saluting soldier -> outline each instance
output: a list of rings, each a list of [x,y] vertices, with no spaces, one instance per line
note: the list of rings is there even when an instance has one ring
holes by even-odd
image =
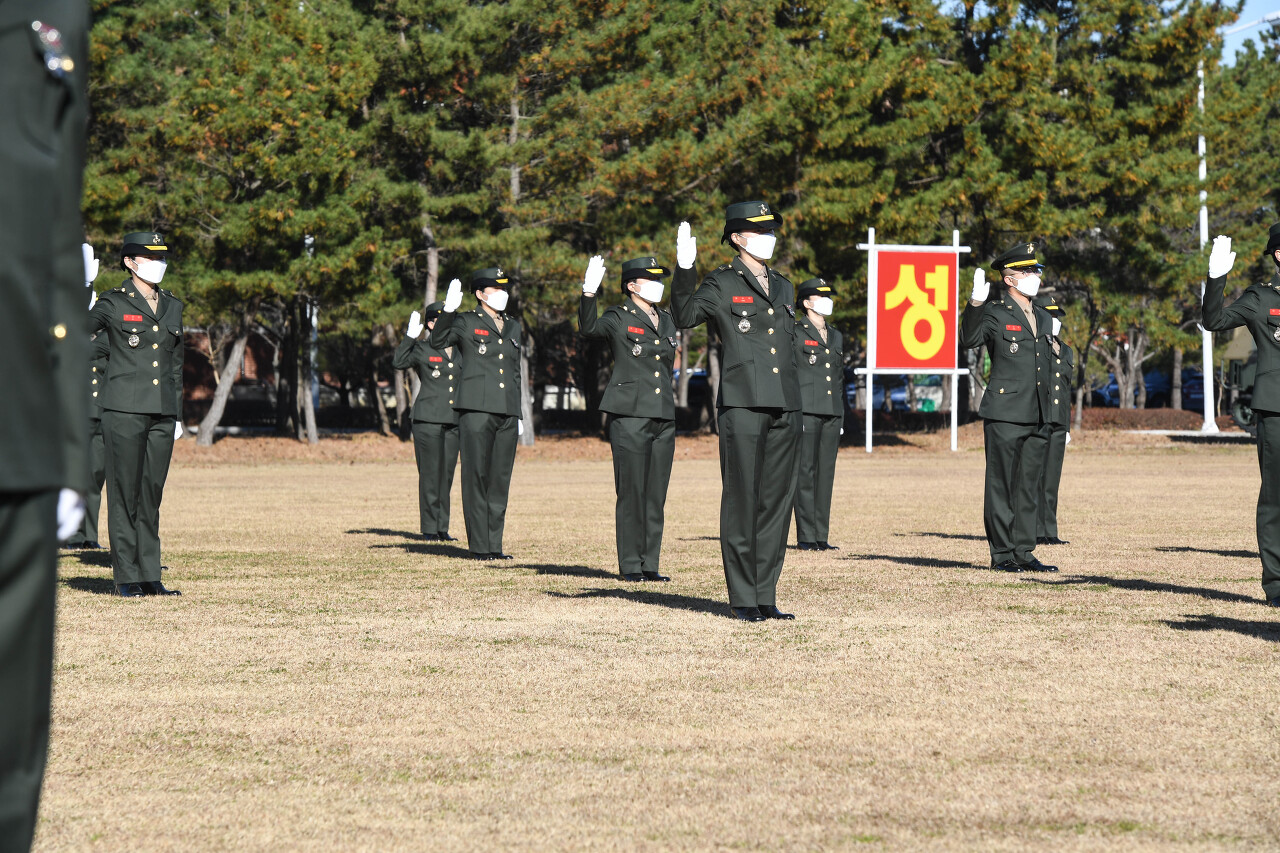
[[[1256,531],[1262,567],[1262,586],[1268,606],[1280,607],[1280,222],[1270,227],[1265,257],[1276,265],[1278,270],[1269,283],[1251,284],[1230,306],[1224,307],[1224,287],[1235,260],[1230,237],[1216,236],[1209,260],[1209,278],[1203,298],[1203,326],[1210,331],[1226,331],[1243,325],[1247,327],[1255,342],[1257,353],[1257,373],[1251,405],[1257,417],[1257,445],[1261,484],[1256,511]]]
[[[794,345],[801,396],[802,426],[794,515],[799,549],[804,550],[839,550],[829,543],[829,523],[836,462],[844,418],[843,399],[843,342],[841,333],[826,323],[834,308],[834,289],[820,277],[803,282],[798,291]]]
[[[991,359],[990,377],[978,412],[984,421],[986,463],[984,521],[993,568],[1006,571],[1057,571],[1034,556],[1041,476],[1046,460],[1052,410],[1063,397],[1050,380],[1059,350],[1051,337],[1051,316],[1032,302],[1038,291],[1043,267],[1037,260],[1033,243],[1018,243],[994,259],[991,266],[1001,276],[1002,294],[987,303],[990,287],[981,268],[975,272],[971,300],[961,315],[960,345],[971,349],[985,344]]]
[[[428,340],[437,351],[452,347],[461,358],[461,381],[450,403],[458,413],[463,509],[469,548],[476,560],[513,559],[503,551],[503,536],[510,483],[520,426],[521,383],[519,366],[522,329],[517,318],[505,313],[509,298],[510,280],[501,268],[486,268],[473,272],[470,287],[479,304],[474,311],[456,314],[462,298],[462,283],[455,278],[450,284],[440,316]]]
[[[1066,446],[1070,441],[1071,404],[1075,366],[1074,350],[1060,338],[1062,309],[1053,297],[1045,297],[1036,303],[1051,315],[1051,333],[1053,342],[1059,347],[1053,359],[1053,389],[1050,422],[1050,430],[1037,525],[1037,545],[1064,545],[1070,543],[1059,537],[1057,514],[1059,490]]]
[[[671,379],[677,343],[675,323],[670,314],[657,307],[664,295],[663,277],[671,272],[650,256],[623,262],[620,283],[628,300],[598,315],[597,292],[605,271],[601,257],[592,257],[584,279],[579,318],[582,336],[609,342],[615,364],[599,410],[608,413],[607,429],[612,450],[617,498],[615,518],[618,561],[622,579],[629,581],[670,581],[660,571],[660,555],[664,524],[664,508],[674,458],[675,410]]]
[[[86,495],[86,511],[80,531],[67,542],[67,548],[89,550],[101,548],[98,538],[98,525],[101,506],[101,498],[106,476],[105,450],[102,428],[102,408],[99,394],[105,387],[108,362],[108,347],[106,333],[92,335],[90,369],[89,430],[90,488]]]
[[[425,324],[417,311],[412,312],[406,335],[396,350],[392,365],[397,369],[415,369],[420,381],[418,393],[412,409],[412,428],[419,483],[420,529],[426,540],[455,541],[448,531],[450,518],[450,494],[459,455],[458,418],[452,404],[462,375],[456,348],[435,349],[422,335],[424,330],[431,332],[444,308],[444,302],[429,303],[424,310]]]
[[[167,269],[168,245],[157,232],[132,232],[123,238],[120,265],[130,276],[120,287],[104,291],[90,312],[91,331],[107,336],[109,369],[105,390],[100,395],[110,511],[108,520],[114,579],[119,596],[132,598],[157,595],[180,595],[180,591],[167,589],[161,581],[160,507],[175,440],[182,435],[183,303],[170,292],[159,287]]]
[[[722,473],[721,547],[730,603],[734,617],[748,621],[795,618],[776,607],[776,588],[783,564],[796,486],[796,467],[800,428],[800,386],[793,349],[795,291],[791,282],[766,264],[773,255],[780,218],[766,202],[754,201],[728,205],[722,242],[730,241],[738,256],[713,270],[695,290],[696,243],[686,222],[680,225],[677,243],[678,266],[673,279],[672,307],[677,326],[688,329],[704,322],[717,324],[723,343],[723,363],[718,394],[719,447]]]
[[[0,4],[0,226],[0,362],[4,369],[4,401],[0,408],[0,851],[27,851],[32,843],[48,746],[53,657],[58,540],[68,538],[80,527],[88,482],[86,369],[88,353],[80,208],[87,117],[88,3],[63,0],[3,0]]]

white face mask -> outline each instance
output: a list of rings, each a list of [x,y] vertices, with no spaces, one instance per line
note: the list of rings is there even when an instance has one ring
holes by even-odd
[[[135,271],[138,277],[149,284],[158,285],[162,280],[167,267],[167,262],[162,260],[142,259],[135,259]]]
[[[830,316],[833,311],[834,304],[832,298],[828,297],[813,297],[811,301],[812,310],[822,316]]]
[[[1020,279],[1016,280],[1015,286],[1018,291],[1030,298],[1036,297],[1041,284],[1041,277],[1037,274],[1030,274]]]
[[[661,281],[646,280],[638,283],[638,290],[636,294],[642,299],[652,304],[660,303],[664,295],[665,287]]]
[[[489,295],[484,301],[491,309],[497,312],[503,312],[508,304],[509,296],[507,291],[503,290],[499,290]]]
[[[773,255],[776,243],[776,236],[771,233],[747,233],[745,237],[745,242],[741,247],[750,255],[760,260],[769,260]]]

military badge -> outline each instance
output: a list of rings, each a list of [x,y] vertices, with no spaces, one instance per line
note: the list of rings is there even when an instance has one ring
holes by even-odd
[[[637,357],[641,355],[642,351],[641,343],[635,343],[631,351],[632,355]]]
[[[1019,344],[1015,341],[1010,344],[1009,350],[1011,354],[1019,352]]]
[[[808,363],[811,365],[816,364],[817,358],[816,354],[810,354],[808,358]]]
[[[674,336],[670,336],[668,339],[670,346],[674,348],[678,346],[678,339]]]
[[[132,348],[137,348],[140,343],[140,337],[136,334],[131,334],[127,340],[128,345]]]
[[[487,351],[487,345],[482,342],[477,349],[477,354],[484,355]]]
[[[1276,341],[1280,342],[1280,326],[1275,331],[1273,336]]]
[[[750,331],[751,327],[751,321],[744,315],[736,326],[741,333],[746,333]]]
[[[434,368],[431,374],[432,378],[439,378],[441,374],[439,368]]]

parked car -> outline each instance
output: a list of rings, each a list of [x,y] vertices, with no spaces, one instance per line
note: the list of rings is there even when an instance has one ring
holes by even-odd
[[[874,377],[872,401],[872,409],[877,410],[888,410],[891,403],[893,410],[906,410],[909,404],[908,383],[909,376],[905,374],[899,375],[878,375]],[[942,389],[944,378],[940,375],[915,375],[914,382],[917,411],[926,412],[936,411],[940,409],[942,398]],[[852,369],[847,367],[845,391],[847,401],[850,409],[856,408],[857,393],[861,377],[853,374]],[[886,392],[888,396],[888,405],[886,401]]]
[[[1144,382],[1147,388],[1147,408],[1161,408],[1168,405],[1172,394],[1171,376],[1158,369],[1154,369],[1144,374]],[[1182,372],[1182,408],[1186,410],[1198,411],[1203,408],[1203,400],[1204,386],[1202,372],[1195,368],[1184,368]],[[1093,389],[1092,396],[1093,406],[1118,407],[1120,403],[1118,384],[1113,374],[1109,374],[1109,382],[1102,387]],[[1135,387],[1133,394],[1135,406],[1139,392]]]

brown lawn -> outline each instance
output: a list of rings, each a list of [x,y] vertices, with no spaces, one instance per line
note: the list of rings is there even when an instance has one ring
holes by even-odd
[[[728,619],[718,545],[719,476],[714,439],[681,440],[669,502],[664,563],[674,583],[637,587],[614,580],[612,477],[607,445],[590,439],[544,441],[518,458],[505,544],[513,564],[475,564],[459,548],[418,541],[412,447],[385,439],[326,440],[317,449],[266,439],[227,439],[206,452],[181,442],[164,499],[165,582],[184,591],[182,599],[127,601],[111,597],[106,559],[65,555],[61,564],[53,739],[36,849],[90,851],[552,849],[1276,849],[1280,773],[1280,613],[1262,607],[1252,517],[1258,479],[1252,445],[1191,444],[1103,433],[1078,436],[1068,452],[1060,521],[1070,545],[1040,550],[1062,573],[1022,577],[985,570],[980,430],[966,427],[961,453],[945,451],[945,433],[840,455],[831,553],[789,552],[778,599],[799,621],[746,626]],[[458,491],[452,532],[465,535]]]

